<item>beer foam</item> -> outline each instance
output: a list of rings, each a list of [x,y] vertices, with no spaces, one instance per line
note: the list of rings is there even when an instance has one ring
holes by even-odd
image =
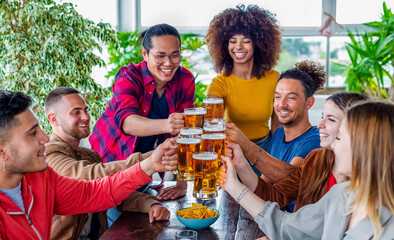
[[[205,134],[201,135],[202,140],[203,139],[214,140],[219,140],[227,138],[225,137],[227,136],[223,133],[213,133],[211,134]]]
[[[202,134],[202,132],[203,132],[201,128],[185,128],[187,129],[182,128],[180,131],[180,134],[183,135],[191,135]]]
[[[205,98],[204,100],[203,98],[203,103],[206,104],[219,104],[223,103],[223,99],[219,98]]]
[[[184,112],[185,115],[205,115],[207,111],[206,110],[205,108],[197,108],[193,109],[185,109]]]
[[[177,143],[184,144],[197,144],[201,142],[201,140],[197,138],[178,138],[177,141]]]
[[[199,160],[216,160],[218,156],[217,154],[212,152],[213,153],[209,152],[205,152],[203,153],[197,153],[192,155],[193,158]]]
[[[209,132],[213,132],[224,131],[226,130],[226,126],[218,126],[212,125],[214,126],[210,125],[212,126],[204,126],[204,130]]]

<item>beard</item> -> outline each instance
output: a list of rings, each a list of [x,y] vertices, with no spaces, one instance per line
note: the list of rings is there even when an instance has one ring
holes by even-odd
[[[89,123],[86,123],[88,127],[88,131],[85,132],[78,130],[78,128],[75,123],[75,125],[71,125],[65,124],[65,121],[64,123],[62,119],[60,122],[61,126],[61,129],[67,134],[72,137],[80,140],[81,139],[88,137],[90,134]]]
[[[13,164],[11,168],[9,170],[10,172],[15,173],[22,174],[32,172],[41,172],[47,169],[48,165],[46,162],[42,164],[43,165],[36,169],[34,169],[35,162],[34,155],[39,153],[27,154],[23,154],[23,152],[19,151],[17,147],[11,146],[10,150],[12,158],[13,158]]]

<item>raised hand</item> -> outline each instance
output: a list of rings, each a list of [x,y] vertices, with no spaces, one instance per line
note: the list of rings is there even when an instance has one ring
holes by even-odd
[[[168,120],[168,132],[175,136],[179,134],[181,128],[184,127],[184,117],[183,113],[173,113],[169,115]]]
[[[141,169],[146,173],[151,176],[153,173],[158,172],[173,171],[177,169],[178,162],[177,153],[177,144],[174,138],[170,138],[158,146],[153,152],[151,156],[140,163]]]
[[[226,131],[227,139],[232,142],[234,142],[242,146],[244,144],[248,142],[249,140],[237,126],[233,123],[230,123],[226,124]]]
[[[233,142],[228,142],[226,146],[226,150],[225,155],[226,156],[233,160],[232,161],[234,166],[236,170],[248,167],[249,164],[247,160],[244,156],[242,151],[239,145]]]
[[[155,221],[165,220],[169,220],[170,216],[170,211],[164,207],[158,204],[152,205],[149,212],[149,219],[150,223],[153,223]]]
[[[220,168],[218,180],[217,181],[222,188],[226,191],[235,183],[239,181],[237,177],[236,171],[233,164],[232,160],[228,157],[224,156],[221,156],[222,160],[224,161],[224,165]]]

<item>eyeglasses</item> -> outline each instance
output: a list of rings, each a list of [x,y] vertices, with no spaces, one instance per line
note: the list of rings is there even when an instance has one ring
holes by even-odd
[[[169,56],[165,55],[160,55],[162,54],[156,55],[152,53],[152,54],[154,57],[156,64],[162,64],[166,62],[167,62],[167,58],[170,62],[171,60],[171,63],[176,64],[180,63],[181,59],[182,59],[182,55],[179,53],[175,53]]]

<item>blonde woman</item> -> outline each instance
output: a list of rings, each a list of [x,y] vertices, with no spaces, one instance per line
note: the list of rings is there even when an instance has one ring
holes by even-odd
[[[344,120],[341,125],[337,138],[332,147],[339,170],[341,174],[350,177],[351,181],[333,186],[331,190],[316,203],[304,206],[295,213],[288,213],[281,211],[276,203],[266,202],[255,195],[238,181],[232,162],[229,158],[223,157],[227,165],[227,172],[223,170],[219,180],[222,184],[222,188],[226,190],[247,211],[252,215],[262,231],[271,239],[393,239],[394,233],[394,152],[392,144],[394,136],[394,104],[387,102],[366,102],[350,108]]]

